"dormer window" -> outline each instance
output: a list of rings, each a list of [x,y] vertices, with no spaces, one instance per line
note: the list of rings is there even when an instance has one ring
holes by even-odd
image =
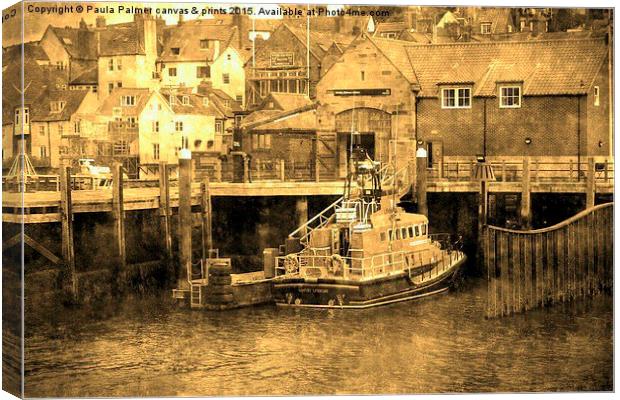
[[[521,108],[521,86],[500,86],[499,89],[500,96],[499,100],[499,104],[500,108]]]
[[[29,123],[29,108],[24,108],[22,109],[18,108],[16,109],[15,110],[15,125],[17,126],[21,125],[21,116],[23,112],[23,121],[24,125],[28,125]]]
[[[129,96],[122,96],[121,99],[121,106],[135,106],[135,96],[131,95],[132,96],[127,95]]]
[[[183,96],[182,99],[182,104],[185,105],[189,105],[189,97],[187,96]]]
[[[175,103],[175,97],[174,95],[170,95],[169,97],[169,101],[170,105],[175,105],[176,101]]]
[[[207,39],[201,39],[200,42],[200,48],[203,49],[208,49],[210,46],[209,40]]]
[[[172,47],[174,48],[171,48],[171,53],[174,55],[179,55],[180,53],[180,48],[176,47]]]
[[[204,97],[202,102],[204,106],[209,106],[209,99],[206,97]]]
[[[491,34],[492,32],[492,23],[488,22],[484,22],[480,24],[480,33],[483,34]]]
[[[64,108],[66,104],[66,102],[64,101],[53,101],[51,102],[50,103],[50,111],[53,112],[61,112]]]
[[[441,92],[442,94],[442,108],[446,109],[449,108],[471,108],[471,88],[443,88]]]

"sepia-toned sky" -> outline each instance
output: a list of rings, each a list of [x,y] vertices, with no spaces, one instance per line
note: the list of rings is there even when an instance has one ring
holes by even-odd
[[[43,3],[19,3],[2,11],[6,19],[3,25],[3,47],[13,45],[21,42],[20,30],[22,5],[24,6],[24,42],[37,41],[42,37],[48,25],[60,27],[78,27],[80,21],[83,17],[87,24],[95,24],[96,16],[104,15],[108,24],[127,22],[133,20],[133,14],[121,14],[117,13],[97,14],[91,12],[56,14],[40,14],[27,11],[28,5],[50,7],[71,5],[75,6],[88,4],[95,7],[102,7],[107,6],[116,9],[120,5],[139,7],[167,7],[174,8],[197,7],[201,8],[206,6],[214,8],[230,6],[231,3],[163,3],[123,2],[89,3],[74,2],[47,2]],[[167,24],[175,24],[178,20],[178,15],[162,15]],[[275,4],[260,4],[263,9],[273,9],[279,6]],[[15,17],[7,18],[7,14],[13,9],[17,10]],[[328,9],[334,9],[341,8],[341,5],[327,5]],[[184,19],[195,19],[196,15],[184,15]],[[203,18],[211,18],[209,15]]]

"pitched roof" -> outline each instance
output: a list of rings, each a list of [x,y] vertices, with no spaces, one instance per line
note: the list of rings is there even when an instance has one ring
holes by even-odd
[[[54,27],[50,26],[49,28],[57,36],[68,53],[72,58],[97,60],[97,49],[95,32],[87,29],[88,28]]]
[[[49,61],[49,57],[40,45],[39,42],[27,42],[22,44],[24,45],[19,44],[7,47],[3,47],[2,57],[3,65],[6,65],[13,60],[21,60],[22,48],[24,58],[39,61]]]
[[[70,84],[79,85],[98,85],[98,70],[97,66],[96,66],[89,69],[85,70],[70,81]]]
[[[47,92],[38,98],[32,107],[31,116],[31,121],[66,121],[70,120],[71,116],[75,114],[89,92],[85,90],[53,90]],[[51,106],[51,102],[57,102],[60,101],[65,102],[65,104],[61,111],[57,112],[52,111]]]
[[[438,92],[437,84],[472,82],[474,86],[474,95],[483,96],[491,96],[495,94],[496,82],[518,81],[523,83],[523,95],[545,95],[578,94],[586,93],[607,54],[604,42],[600,40],[567,40],[563,41],[496,42],[478,43],[461,43],[438,45],[412,45],[405,48],[420,85],[419,97],[436,97]]]
[[[291,114],[279,116],[277,114],[272,118],[264,122],[259,122],[251,128],[254,130],[272,130],[280,132],[287,130],[294,131],[314,131],[317,129],[316,110],[312,109],[305,109]]]
[[[109,116],[114,114],[114,108],[120,108],[123,116],[137,116],[141,113],[150,97],[155,92],[151,92],[148,88],[116,88],[103,100],[97,112],[100,114]],[[136,97],[134,106],[121,106],[121,100],[122,96],[134,96]]]
[[[173,91],[165,89],[160,90],[160,92],[163,96],[167,104],[168,104],[175,114],[205,115],[212,116],[219,116],[222,114],[209,102],[208,106],[204,104],[203,99],[204,96],[188,93],[177,93]],[[183,104],[182,98],[187,96],[188,104]],[[170,101],[171,96],[175,98],[173,105]]]
[[[221,54],[238,35],[238,29],[234,26],[225,28],[219,25],[202,22],[205,20],[197,20],[197,22],[192,21],[170,29],[169,38],[164,45],[164,49],[160,58],[162,62],[187,61],[202,61],[215,59],[214,48],[202,49],[200,46],[200,41],[206,39],[219,41],[219,53]],[[179,48],[179,54],[172,54],[172,48]]]
[[[144,46],[140,39],[138,29],[135,24],[118,24],[114,25],[109,25],[102,29],[96,31],[99,42],[99,56],[128,55],[144,55],[145,51]]]
[[[54,90],[57,85],[66,84],[66,73],[53,67],[38,65],[33,59],[25,59],[23,64],[18,60],[13,60],[7,65],[3,67],[2,94],[3,123],[9,123],[14,120],[12,114],[14,108],[22,105],[22,91],[24,104],[34,104],[39,97],[44,94],[46,90]],[[23,72],[24,86],[21,88],[22,70]]]
[[[408,29],[407,24],[403,21],[397,21],[395,22],[381,22],[377,24],[375,31],[375,35],[379,35],[385,32],[399,32]]]
[[[274,107],[277,107],[281,110],[287,110],[299,108],[305,106],[311,105],[312,103],[308,96],[303,94],[289,93],[283,93],[271,92],[269,96],[265,100],[267,103],[270,99],[274,101]]]
[[[411,42],[388,39],[377,37],[369,38],[375,45],[393,64],[403,75],[409,83],[413,84],[417,83],[416,73],[413,68],[407,52],[407,47],[411,46]]]

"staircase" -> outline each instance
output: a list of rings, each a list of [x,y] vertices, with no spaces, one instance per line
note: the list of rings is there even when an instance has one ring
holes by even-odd
[[[341,197],[305,223],[289,234],[289,238],[298,238],[303,247],[307,248],[309,244],[309,240],[311,233],[315,230],[323,227],[332,222],[335,217],[335,210],[344,202],[344,197]],[[397,190],[397,196],[400,197],[406,193],[409,188],[406,182],[407,167],[396,171],[394,167],[389,164],[385,164],[380,170],[381,182],[381,186],[383,190],[391,193],[392,190]]]

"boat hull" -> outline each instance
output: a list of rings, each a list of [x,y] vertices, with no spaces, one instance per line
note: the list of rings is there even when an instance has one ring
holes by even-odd
[[[404,271],[399,273],[371,280],[357,281],[338,279],[311,279],[298,277],[281,279],[273,284],[274,296],[277,306],[314,308],[359,309],[374,307],[431,296],[447,291],[467,259],[464,255],[448,269],[433,279],[418,284],[414,283]]]

